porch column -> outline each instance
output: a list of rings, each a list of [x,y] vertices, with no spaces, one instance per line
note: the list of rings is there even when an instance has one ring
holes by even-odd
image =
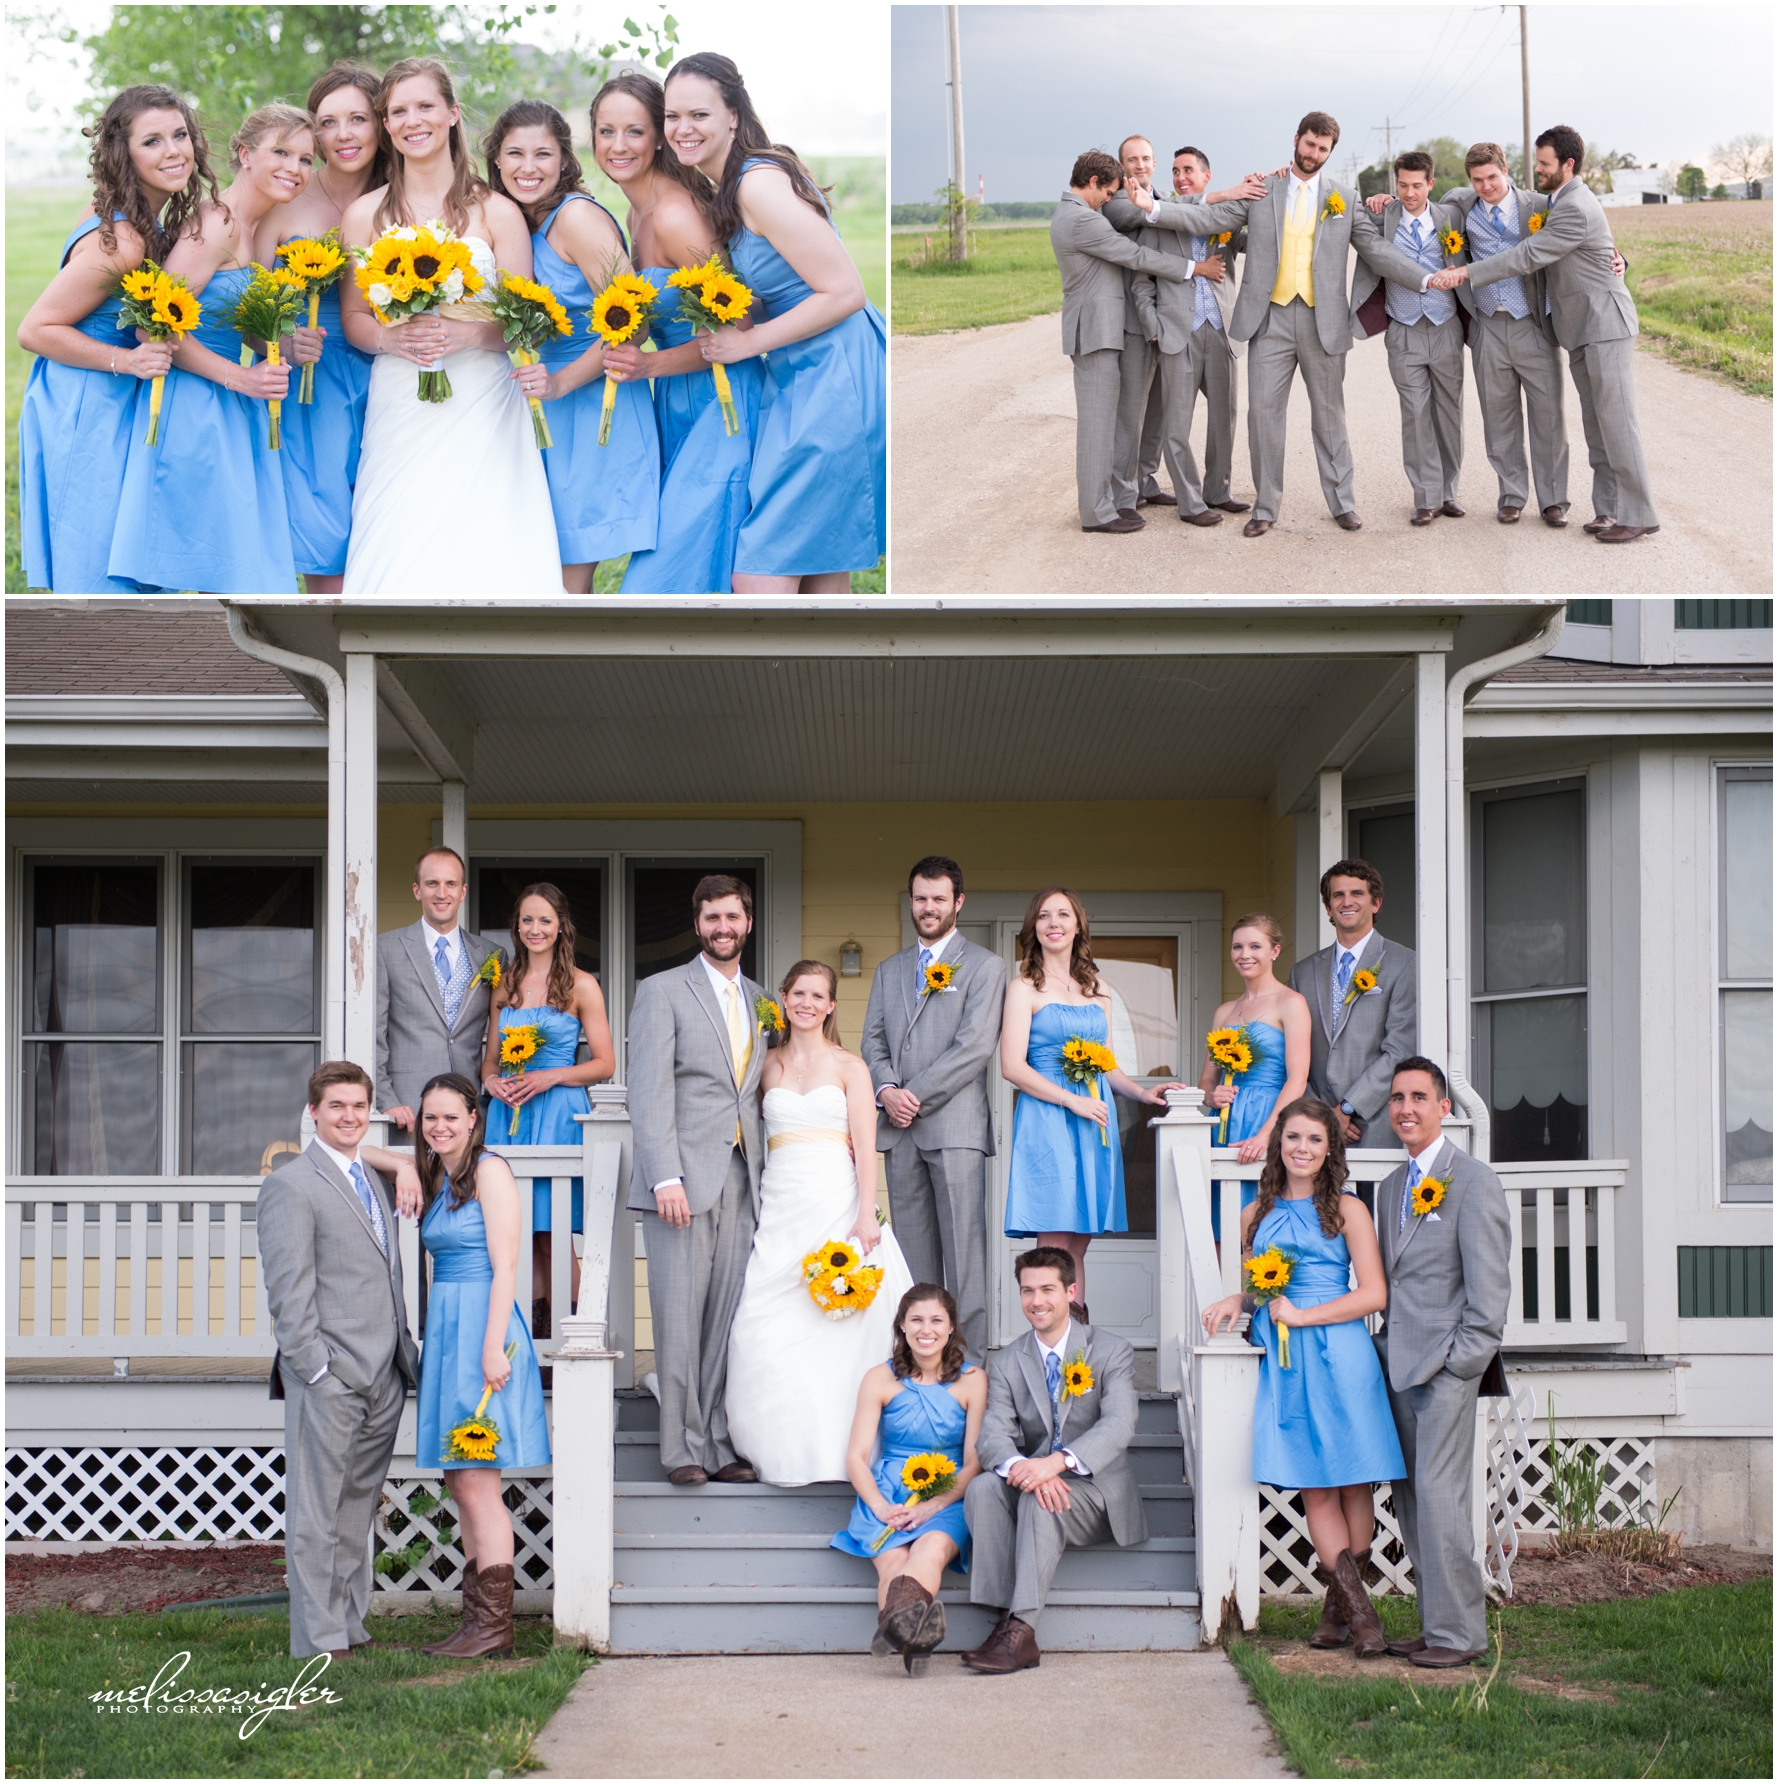
[[[377,900],[378,702],[375,656],[354,652],[346,654],[345,875],[345,1056],[374,1072]]]
[[[441,840],[444,847],[454,850],[467,863],[466,785],[463,781],[446,779],[442,784],[442,831]]]
[[[556,1643],[601,1652],[609,1651],[613,1573],[615,1385],[613,1372],[619,1354],[605,1347],[605,1319],[569,1313],[558,1318],[563,1341],[554,1356],[552,1511],[553,1620]]]
[[[1418,904],[1416,929],[1418,960],[1417,1046],[1420,1053],[1444,1067],[1448,1054],[1447,1005],[1447,918],[1445,740],[1445,658],[1440,652],[1417,654],[1414,694],[1415,742],[1415,850]]]
[[[1319,895],[1319,877],[1345,856],[1343,812],[1343,771],[1339,767],[1323,768],[1318,775],[1317,804],[1317,883],[1315,895],[1317,950],[1332,945],[1335,938],[1331,920]]]

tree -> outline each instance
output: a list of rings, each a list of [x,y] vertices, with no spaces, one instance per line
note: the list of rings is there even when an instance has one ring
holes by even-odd
[[[1452,137],[1443,136],[1417,143],[1415,149],[1430,155],[1434,163],[1432,186],[1436,192],[1454,185],[1467,185],[1467,175],[1464,168],[1465,146]]]
[[[1613,189],[1611,174],[1617,170],[1634,168],[1637,164],[1635,155],[1612,151],[1601,151],[1596,144],[1588,144],[1584,154],[1583,166],[1579,171],[1583,183],[1595,193],[1610,193]]]
[[[1393,176],[1388,162],[1384,161],[1360,170],[1358,184],[1361,199],[1366,199],[1379,193],[1393,195]]]
[[[1707,188],[1706,177],[1702,168],[1689,163],[1682,166],[1676,178],[1676,190],[1679,196],[1689,201],[1695,201],[1704,198]]]
[[[1742,184],[1750,197],[1760,196],[1754,189],[1756,183],[1771,174],[1773,163],[1771,137],[1748,131],[1711,150],[1711,162],[1723,179]]]
[[[1729,196],[1726,184],[1720,182],[1710,191],[1710,198],[1715,199],[1725,199]]]

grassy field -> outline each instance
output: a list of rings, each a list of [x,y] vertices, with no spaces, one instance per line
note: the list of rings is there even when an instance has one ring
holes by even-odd
[[[1509,1606],[1500,1614],[1500,1668],[1490,1684],[1487,1667],[1413,1678],[1329,1676],[1275,1663],[1269,1651],[1285,1640],[1301,1644],[1314,1628],[1315,1610],[1263,1607],[1257,1640],[1236,1640],[1230,1654],[1265,1710],[1291,1763],[1307,1776],[1580,1777],[1770,1777],[1772,1773],[1772,1601],[1770,1580],[1565,1608]],[[1390,1598],[1378,1601],[1392,1639],[1413,1631],[1412,1603]]]
[[[85,188],[66,184],[54,186],[10,186],[6,192],[6,593],[25,591],[19,526],[17,452],[19,412],[32,359],[17,346],[17,329],[27,309],[54,274],[62,241],[85,203]],[[859,267],[871,300],[882,310],[887,300],[886,200],[882,160],[855,158],[817,162],[816,171],[823,184],[832,184],[836,220],[848,248]],[[615,592],[628,558],[601,565],[596,579],[598,592]],[[875,570],[853,576],[854,592],[883,593],[885,569],[880,561]],[[594,186],[602,200],[622,202],[605,181],[595,175]]]
[[[922,236],[899,235],[894,238],[891,325],[895,333],[924,334],[1019,321],[1061,309],[1061,281],[1046,227],[985,231],[976,237],[973,258],[963,263],[939,261],[921,267],[910,263],[923,252]]]
[[[89,1694],[151,1686],[167,1661],[184,1650],[192,1656],[172,1690],[239,1692],[289,1686],[305,1663],[290,1659],[288,1618],[204,1612],[98,1617],[60,1610],[7,1618],[7,1777],[513,1776],[531,1764],[530,1741],[565,1698],[589,1658],[570,1648],[555,1649],[547,1622],[521,1619],[513,1663],[446,1662],[411,1650],[448,1632],[452,1619],[372,1618],[373,1647],[305,1682],[332,1691],[340,1700],[271,1715],[244,1740],[241,1714],[131,1713],[94,1705]]]

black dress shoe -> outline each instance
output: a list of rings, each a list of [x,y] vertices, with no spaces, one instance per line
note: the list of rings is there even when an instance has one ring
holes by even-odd
[[[1133,511],[1125,511],[1117,516],[1112,522],[1083,526],[1082,531],[1088,533],[1127,534],[1145,529],[1145,521]]]
[[[1410,518],[1410,524],[1419,527],[1423,527],[1429,525],[1435,516],[1436,510],[1424,507],[1415,508]]]
[[[1362,521],[1355,511],[1347,511],[1334,517],[1336,524],[1344,530],[1351,531],[1359,530],[1362,526]]]
[[[1252,505],[1249,503],[1231,499],[1220,502],[1208,504],[1209,506],[1228,513],[1246,513]]]
[[[1250,538],[1262,536],[1272,529],[1273,522],[1255,517],[1248,521],[1243,528],[1243,536]]]
[[[1199,527],[1209,527],[1221,524],[1223,517],[1221,512],[1207,508],[1191,515],[1181,514],[1180,518],[1184,523]]]
[[[1466,516],[1466,510],[1453,500],[1446,500],[1439,510],[1442,515],[1453,518],[1462,518]]]

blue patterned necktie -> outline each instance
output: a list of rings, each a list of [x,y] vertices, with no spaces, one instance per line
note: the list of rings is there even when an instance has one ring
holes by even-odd
[[[1342,951],[1337,960],[1335,990],[1337,999],[1342,999],[1348,987],[1355,962],[1355,955],[1349,951]]]
[[[929,947],[921,947],[918,959],[920,973],[923,978],[926,971],[929,967],[933,958],[933,949]]]
[[[1059,1355],[1053,1351],[1045,1351],[1045,1371],[1052,1412],[1052,1433],[1050,1447],[1052,1454],[1057,1446],[1061,1416],[1061,1393],[1062,1369]]]
[[[1413,1195],[1423,1176],[1420,1160],[1414,1159],[1409,1162],[1408,1177],[1404,1189],[1400,1213],[1398,1220],[1398,1238],[1405,1230]]]
[[[371,1223],[379,1248],[387,1258],[388,1252],[387,1232],[380,1204],[373,1192],[359,1162],[354,1160],[350,1163],[349,1174],[359,1198]]]
[[[448,1024],[454,1027],[460,1011],[468,982],[466,945],[453,959],[448,937],[440,936],[435,943],[435,971]]]

